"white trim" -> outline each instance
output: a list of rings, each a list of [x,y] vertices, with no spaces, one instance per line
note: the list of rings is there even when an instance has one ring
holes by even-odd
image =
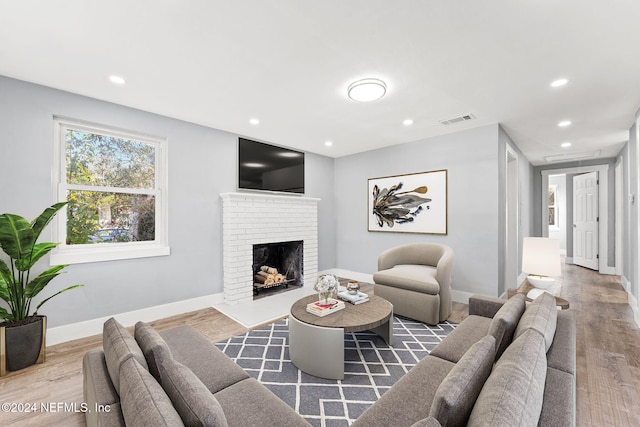
[[[469,293],[469,292],[452,289],[451,290],[451,295],[452,301],[467,304],[469,303],[469,299],[473,296],[478,294],[476,293]]]
[[[621,284],[626,292],[629,293],[630,291],[630,281],[623,275],[621,275],[620,281],[621,279]]]
[[[568,168],[541,170],[542,181],[541,188],[542,188],[541,233],[541,237],[548,237],[548,225],[544,219],[548,210],[548,197],[549,175],[574,174],[586,173],[597,171],[599,182],[599,218],[600,218],[598,230],[599,234],[599,246],[598,250],[599,256],[599,272],[602,274],[611,274],[608,265],[608,241],[607,237],[608,233],[608,173],[609,165],[595,165],[591,166],[585,166]],[[567,223],[567,231],[573,226]]]
[[[223,301],[223,293],[218,293],[151,307],[75,323],[51,328],[47,329],[47,346],[49,346],[102,333],[104,322],[110,318],[113,317],[125,327],[133,326],[138,321],[150,322],[156,320],[189,312],[211,307]]]
[[[505,186],[504,190],[505,198],[504,251],[504,281],[502,285],[505,290],[512,285],[508,281],[514,276],[518,275],[520,268],[520,215],[519,208],[520,204],[519,177],[519,157],[517,152],[507,143],[505,146]],[[510,223],[515,230],[510,230]],[[509,166],[513,163],[513,167]]]
[[[523,272],[518,277],[518,288],[526,279],[528,275],[527,273]]]
[[[574,264],[573,262],[573,258],[571,257],[566,257],[565,260],[565,264],[569,264],[573,265]]]
[[[624,275],[623,262],[623,250],[623,236],[629,234],[624,223],[624,169],[623,156],[620,156],[615,165],[615,187],[614,185],[615,193],[615,266],[616,274],[620,275]]]
[[[634,315],[634,320],[636,324],[636,325],[640,327],[640,311],[638,308],[638,301],[630,292],[628,295],[628,303],[632,310]]]
[[[128,131],[107,126],[53,116],[53,141],[54,151],[52,173],[52,192],[55,203],[66,199],[68,191],[103,191],[117,193],[153,195],[155,199],[155,240],[147,242],[66,245],[67,210],[62,208],[52,222],[52,240],[62,243],[52,251],[49,260],[51,265],[84,263],[170,255],[168,224],[168,139],[132,131]],[[65,177],[65,129],[71,129],[142,142],[153,146],[155,150],[155,171],[154,188],[136,189],[121,187],[117,188],[68,184]]]

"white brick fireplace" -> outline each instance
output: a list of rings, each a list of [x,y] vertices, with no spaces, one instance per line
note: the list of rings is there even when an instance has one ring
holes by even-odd
[[[223,217],[223,257],[224,279],[224,300],[227,305],[237,305],[253,301],[253,244],[259,244],[303,240],[303,264],[305,285],[315,283],[318,270],[318,224],[317,205],[320,199],[314,198],[255,193],[222,193]]]

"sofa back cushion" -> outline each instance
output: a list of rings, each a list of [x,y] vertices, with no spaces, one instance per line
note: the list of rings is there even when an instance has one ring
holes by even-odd
[[[184,423],[188,427],[227,427],[227,421],[221,406],[216,398],[191,370],[173,359],[166,359],[160,364],[159,368],[162,380],[162,386],[169,397]],[[242,399],[251,397],[238,397]]]
[[[514,338],[521,336],[525,331],[532,329],[538,332],[544,337],[545,343],[545,352],[549,350],[554,338],[557,324],[557,310],[554,296],[548,292],[544,292],[528,305],[516,328]]]
[[[135,358],[144,369],[149,369],[143,353],[133,336],[120,324],[112,317],[103,324],[103,346],[108,373],[117,392],[120,394],[119,382],[121,365],[130,357]]]
[[[494,336],[487,335],[470,348],[453,368],[438,387],[431,406],[429,416],[433,417],[444,427],[454,427],[466,425],[469,415],[478,396],[492,368],[496,349]]]
[[[167,344],[157,331],[147,324],[141,321],[135,324],[134,336],[144,355],[148,365],[149,371],[157,381],[160,381],[159,366],[162,361],[172,357],[171,352]]]
[[[183,426],[182,420],[174,408],[169,398],[158,383],[149,372],[138,363],[137,359],[130,357],[122,364],[120,371],[120,399],[122,411],[125,422],[128,427],[158,426],[177,427]]]
[[[542,408],[547,367],[544,338],[537,331],[529,330],[516,339],[505,351],[501,358],[497,361],[491,374],[485,383],[471,412],[467,426],[505,426],[536,427],[539,420]]]
[[[489,329],[488,334],[494,336],[496,343],[496,352],[495,356],[496,360],[502,355],[504,351],[511,342],[518,324],[526,308],[525,300],[525,295],[521,294],[516,294],[505,302],[492,319]]]

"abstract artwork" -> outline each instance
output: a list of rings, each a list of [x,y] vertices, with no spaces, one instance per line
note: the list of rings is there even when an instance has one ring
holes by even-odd
[[[368,231],[416,233],[437,234],[447,234],[447,194],[448,190],[447,169],[427,172],[368,179],[369,198],[368,207]]]

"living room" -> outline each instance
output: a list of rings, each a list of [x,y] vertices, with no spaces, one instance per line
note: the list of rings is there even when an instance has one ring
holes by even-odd
[[[217,126],[209,124],[219,108],[201,112],[188,101],[203,96],[209,105],[218,103],[216,92],[167,80],[164,86],[144,86],[144,76],[154,70],[133,53],[102,70],[100,75],[90,75],[81,63],[118,58],[111,50],[75,45],[77,62],[56,69],[40,49],[28,50],[29,39],[7,34],[21,25],[32,31],[41,25],[40,42],[46,47],[47,33],[58,46],[85,37],[66,33],[56,42],[49,6],[40,3],[38,12],[29,11],[27,6],[4,6],[1,54],[7,58],[0,67],[0,107],[3,125],[0,132],[5,161],[0,174],[9,185],[2,192],[2,211],[16,212],[30,219],[55,201],[54,162],[54,119],[59,117],[160,138],[167,142],[166,207],[168,255],[71,264],[50,286],[52,292],[77,282],[85,285],[49,301],[42,311],[48,317],[48,345],[102,333],[103,321],[118,314],[129,327],[139,320],[153,321],[223,303],[224,264],[222,194],[238,192],[237,150],[239,136],[298,149],[305,152],[305,197],[318,198],[318,270],[373,274],[377,269],[377,257],[385,249],[405,243],[427,241],[451,246],[456,256],[452,293],[454,301],[465,305],[472,294],[499,297],[516,284],[506,278],[509,249],[506,238],[508,186],[507,151],[517,157],[518,240],[543,234],[542,171],[609,165],[609,196],[614,196],[614,165],[623,163],[623,224],[614,223],[614,202],[608,203],[608,235],[620,226],[624,227],[620,266],[616,262],[615,243],[609,243],[608,257],[600,261],[618,275],[638,324],[638,211],[635,199],[638,193],[638,112],[640,92],[637,80],[624,89],[625,95],[604,129],[591,126],[605,115],[606,101],[623,90],[613,84],[639,74],[638,59],[604,44],[567,60],[556,49],[547,64],[548,71],[521,85],[534,85],[539,97],[511,97],[513,114],[492,115],[475,109],[476,101],[464,101],[469,86],[456,86],[462,70],[480,70],[488,64],[504,63],[503,68],[541,61],[548,46],[535,45],[538,55],[518,57],[510,50],[492,52],[485,62],[477,57],[465,67],[455,66],[460,57],[472,54],[463,42],[473,37],[474,31],[461,32],[453,46],[459,49],[454,57],[440,53],[441,66],[432,75],[452,74],[452,82],[437,88],[412,73],[412,80],[402,81],[402,67],[411,68],[410,54],[386,70],[384,64],[394,63],[392,56],[349,64],[340,79],[335,77],[341,61],[332,62],[331,79],[309,93],[332,92],[346,105],[327,111],[314,107],[312,95],[307,99],[286,98],[321,122],[357,122],[342,138],[320,133],[315,120],[295,140],[279,138],[284,127],[304,128],[304,120],[291,125],[290,120],[268,114],[269,100],[282,96],[261,79],[265,91],[257,98],[239,82],[233,84],[237,100],[247,100],[248,107],[230,101],[221,107],[235,117]],[[447,234],[371,233],[367,227],[368,179],[446,169],[448,173]],[[349,101],[342,80],[377,69],[397,79],[388,83],[386,98],[427,87],[407,102],[406,113],[414,115],[414,125],[402,125],[405,115],[393,118],[395,129],[388,123],[392,112]],[[573,115],[574,103],[563,99],[561,90],[549,88],[550,81],[566,72],[570,80],[566,88],[581,87],[580,92],[565,92],[567,97],[591,96],[593,107],[572,124],[576,134],[559,133],[556,123],[563,118],[540,112],[538,121],[518,129],[511,124],[522,103],[537,105],[540,111],[564,104],[564,114]],[[283,29],[269,46],[277,60],[290,57],[285,67],[274,59],[260,68],[267,76],[300,64],[295,58],[304,47],[276,48],[289,34]],[[222,70],[218,62],[195,55],[202,64],[177,67],[191,71],[181,77],[232,81],[234,67]],[[396,31],[412,14],[380,3],[378,13],[356,15],[369,30],[388,12],[390,23],[383,26],[385,31]],[[263,6],[292,28],[313,33],[323,26],[289,4],[291,10]],[[637,40],[636,24],[623,25],[637,6],[617,3],[606,11],[620,20],[618,40]],[[576,154],[601,150],[597,158],[546,163],[543,156],[565,154],[559,143],[573,137]],[[585,24],[571,23],[591,40],[585,29],[605,20],[599,6],[587,13],[586,6],[573,5],[584,14]],[[477,119],[433,130],[437,120],[474,112]],[[225,11],[243,22],[260,21],[250,6]],[[481,77],[471,75],[469,85],[478,88],[480,98],[500,97],[503,93],[483,88]],[[127,84],[116,87],[106,79],[118,66],[127,68]],[[613,75],[605,78],[596,66],[605,52],[616,65]],[[365,148],[338,154],[357,130]],[[524,134],[528,129],[547,126],[556,134],[548,140]],[[526,8],[538,25],[545,23],[546,6]],[[441,91],[463,101],[434,105],[431,98]],[[490,13],[505,7],[505,18],[521,16],[503,1],[499,6],[486,6]],[[578,69],[592,63],[591,81],[580,84]],[[320,54],[301,69],[321,67],[326,57]],[[472,24],[473,6],[454,27]],[[336,32],[346,31],[348,8],[336,25]],[[51,84],[33,72],[42,67],[52,74]],[[566,71],[551,64],[554,60],[569,67],[572,59],[581,65]],[[515,30],[507,25],[500,32],[484,39],[484,43]],[[76,4],[78,20],[93,15]],[[269,30],[266,22],[251,31],[252,36]],[[82,84],[90,78],[98,91],[91,93]],[[418,130],[419,117],[428,117],[432,123]],[[139,55],[145,46],[144,39],[133,42]],[[437,11],[450,14],[462,12],[454,6]],[[334,14],[323,7],[318,11],[324,18]],[[261,117],[258,125],[248,123],[253,114]],[[418,29],[422,24],[419,18],[408,21]],[[294,73],[296,87],[306,79]],[[521,260],[516,260],[517,275],[521,276]],[[559,33],[563,19],[552,26]],[[189,22],[189,14],[182,11],[179,16]],[[508,82],[513,69],[501,76]],[[102,40],[88,46],[106,46]],[[376,122],[385,122],[385,129],[379,129]],[[211,50],[223,41],[214,40]],[[353,48],[368,44],[360,40]],[[632,105],[622,112],[620,105]]]

